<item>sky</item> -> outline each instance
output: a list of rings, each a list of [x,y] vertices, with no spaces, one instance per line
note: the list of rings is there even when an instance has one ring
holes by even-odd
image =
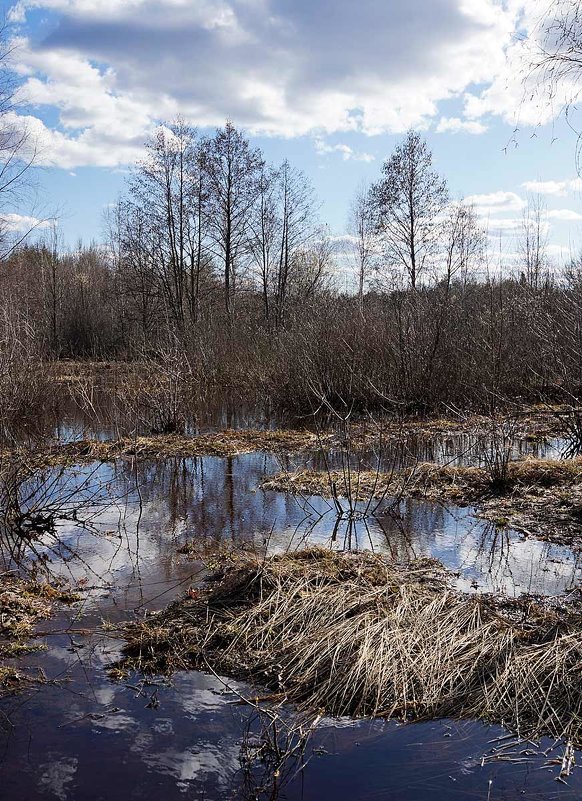
[[[17,78],[19,107],[13,112],[15,124],[25,125],[38,150],[34,172],[39,191],[34,208],[10,208],[15,229],[24,218],[58,213],[62,240],[69,245],[103,239],[103,213],[124,190],[130,166],[140,157],[145,140],[159,123],[180,115],[205,134],[231,118],[275,164],[286,158],[310,177],[321,202],[321,219],[337,237],[345,233],[350,200],[359,186],[377,179],[383,163],[409,127],[421,130],[433,151],[435,167],[448,179],[452,197],[472,201],[488,230],[493,250],[515,253],[527,200],[540,194],[551,258],[563,262],[582,247],[582,182],[576,173],[576,134],[562,112],[563,103],[574,91],[566,86],[548,103],[544,85],[529,78],[528,68],[540,29],[539,20],[549,0],[7,0],[0,0],[11,46],[10,66]]]

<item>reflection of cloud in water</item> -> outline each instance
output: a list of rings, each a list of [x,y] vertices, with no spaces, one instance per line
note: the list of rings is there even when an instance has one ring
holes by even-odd
[[[30,656],[31,664],[41,664],[49,678],[65,678],[64,686],[42,685],[26,704],[16,703],[10,713],[16,731],[6,735],[0,782],[10,801],[48,796],[63,801],[74,801],[76,788],[91,788],[95,797],[111,797],[176,798],[186,793],[214,799],[236,797],[241,740],[248,710],[231,704],[219,679],[196,672],[178,673],[170,686],[145,686],[141,695],[133,681],[113,685],[104,671],[119,652],[119,640],[75,634],[47,638],[49,652]],[[63,570],[79,578],[100,576],[100,586],[77,611],[73,628],[95,628],[103,618],[126,619],[142,606],[164,606],[187,585],[198,566],[177,554],[177,547],[191,537],[208,544],[262,543],[272,530],[270,548],[279,549],[302,543],[330,543],[336,520],[332,513],[317,517],[330,508],[321,498],[300,499],[256,489],[264,475],[281,469],[280,461],[260,453],[231,459],[173,459],[155,463],[120,463],[103,467],[98,474],[106,493],[90,511],[94,530],[88,532],[70,520],[59,526],[59,537],[77,555]],[[335,547],[343,547],[349,536],[353,547],[373,548],[401,559],[431,554],[461,573],[460,585],[470,590],[473,581],[486,588],[556,592],[568,585],[575,571],[569,550],[513,535],[504,536],[471,517],[470,510],[449,510],[422,502],[405,502],[400,520],[385,517],[348,527],[344,521],[335,532]],[[395,764],[382,791],[387,798],[395,783],[398,797],[417,800],[403,788],[418,778],[415,760],[425,760],[436,776],[456,772],[460,785],[459,760],[469,746],[480,753],[492,735],[484,729],[471,746],[442,737],[442,727],[409,729],[392,724],[324,720],[317,737],[335,754],[346,753],[350,761],[324,757],[309,764],[309,776],[314,788],[336,786],[338,798],[353,798],[351,779],[361,788],[381,773],[377,765]],[[378,738],[378,762],[369,765],[367,754]],[[67,613],[46,626],[64,630],[68,624]],[[160,708],[146,707],[154,691]],[[299,789],[288,798],[302,797]],[[80,641],[71,652],[71,640]],[[454,741],[456,751],[446,754]]]
[[[307,518],[294,528],[289,526],[275,533],[271,546],[275,550],[285,550],[291,542],[294,548],[304,544],[332,545],[336,547],[370,548],[381,553],[387,553],[399,561],[426,556],[439,559],[448,568],[459,575],[456,583],[459,589],[469,591],[480,590],[518,595],[523,593],[560,594],[582,577],[582,563],[569,548],[525,537],[516,532],[499,530],[489,523],[475,518],[470,509],[448,508],[416,500],[407,500],[400,505],[401,517],[382,516],[364,521],[341,521],[333,538],[336,516],[330,512],[319,518]],[[310,496],[308,503],[315,506],[320,499]]]
[[[165,773],[175,778],[178,788],[184,792],[188,790],[191,784],[211,777],[214,789],[227,788],[240,767],[239,759],[240,747],[237,743],[224,743],[218,744],[201,741],[189,750],[178,752],[171,750],[154,752],[146,750],[142,757],[145,764],[158,772]],[[139,749],[144,748],[145,743],[137,741],[135,747]]]
[[[556,594],[565,591],[581,573],[570,550],[497,530],[472,516],[470,509],[448,509],[435,504],[412,500],[402,501],[398,520],[388,516],[352,523],[338,522],[327,501],[318,497],[301,498],[257,489],[264,475],[281,469],[281,460],[264,454],[252,454],[229,458],[172,459],[134,464],[123,461],[99,468],[99,486],[107,487],[108,506],[102,498],[91,512],[94,530],[109,533],[102,536],[85,531],[69,520],[59,527],[59,538],[77,557],[60,569],[78,578],[91,577],[104,589],[94,591],[93,603],[103,615],[140,606],[164,606],[194,575],[198,567],[176,554],[180,544],[195,537],[201,545],[254,543],[260,548],[267,540],[272,551],[316,543],[342,548],[373,548],[401,560],[422,556],[438,557],[449,569],[460,573],[458,586],[463,589],[479,589],[517,594],[525,592]],[[103,588],[108,585],[116,586],[115,597]]]
[[[38,766],[41,773],[39,780],[39,786],[42,791],[62,801],[72,798],[70,785],[73,781],[77,770],[78,762],[77,758],[63,758],[59,759],[55,757],[48,763]]]

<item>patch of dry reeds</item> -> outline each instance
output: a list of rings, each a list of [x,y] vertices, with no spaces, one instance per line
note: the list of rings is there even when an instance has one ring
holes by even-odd
[[[61,443],[37,449],[33,452],[7,448],[0,451],[0,457],[23,456],[31,468],[78,464],[96,461],[106,462],[121,458],[157,459],[177,457],[185,458],[206,456],[227,457],[259,452],[282,453],[293,453],[317,449],[318,440],[315,434],[306,430],[258,430],[254,429],[236,430],[227,429],[218,432],[188,436],[174,434],[130,437],[113,440],[82,439],[67,443]]]
[[[458,594],[449,587],[444,570],[436,562],[426,560],[400,565],[371,554],[339,554],[317,548],[261,560],[246,557],[226,568],[219,583],[199,591],[190,590],[189,597],[126,631],[127,642],[125,666],[154,672],[205,666],[270,688],[291,704],[336,715],[400,717],[409,720],[467,717],[503,722],[523,737],[536,737],[547,734],[582,744],[582,647],[580,614],[570,608],[553,610],[533,601],[505,601],[502,606],[490,598]]]
[[[37,649],[38,645],[31,644],[35,622],[50,617],[55,602],[71,603],[78,598],[64,587],[38,581],[22,579],[9,572],[0,575],[0,696],[17,688],[24,679],[12,661],[21,655]]]
[[[370,496],[379,497],[397,493],[440,500],[469,502],[493,494],[506,494],[532,487],[548,488],[575,485],[582,481],[582,458],[568,460],[528,459],[509,461],[505,482],[501,485],[491,477],[489,470],[483,467],[442,465],[425,463],[384,475],[373,471],[362,471],[359,475],[359,499]],[[269,477],[262,483],[263,489],[327,497],[334,491],[341,495],[343,478],[340,471],[299,470],[293,473],[282,472]]]

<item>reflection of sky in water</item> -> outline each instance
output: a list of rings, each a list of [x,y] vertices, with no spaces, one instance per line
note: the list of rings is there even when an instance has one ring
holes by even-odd
[[[563,591],[579,576],[569,550],[503,533],[473,519],[468,509],[447,510],[424,502],[403,502],[399,519],[383,517],[350,527],[344,520],[337,529],[328,504],[320,498],[299,499],[257,489],[262,476],[282,468],[278,458],[257,454],[228,459],[208,458],[137,464],[122,462],[52,475],[51,499],[68,499],[69,511],[78,506],[77,517],[59,522],[55,538],[47,539],[39,550],[52,549],[52,568],[95,586],[77,610],[42,625],[46,631],[70,631],[47,636],[48,652],[29,656],[28,663],[41,666],[49,679],[63,681],[0,704],[0,782],[2,801],[128,799],[245,798],[239,756],[249,713],[217,678],[194,672],[176,674],[171,685],[138,687],[139,676],[117,685],[107,679],[104,668],[119,654],[119,640],[82,633],[104,620],[124,619],[164,605],[199,576],[200,565],[177,554],[177,548],[192,537],[209,544],[267,543],[271,551],[308,543],[373,548],[403,560],[415,556],[434,555],[457,573],[460,587],[555,593]],[[285,789],[281,799],[424,799],[487,798],[491,778],[495,799],[517,799],[526,786],[528,798],[579,798],[580,780],[572,778],[572,790],[556,785],[553,774],[529,766],[495,763],[481,768],[480,757],[489,747],[486,742],[503,732],[471,723],[435,723],[404,727],[392,723],[346,722],[337,727],[328,721],[321,726],[311,745],[323,749]],[[42,507],[43,487],[37,485],[34,496]],[[71,497],[71,488],[80,485],[81,496]]]
[[[62,472],[50,485],[53,499],[63,497],[72,505],[77,504],[79,521],[89,522],[88,530],[70,517],[58,524],[56,536],[45,539],[44,545],[52,547],[53,569],[87,579],[105,594],[100,607],[111,603],[121,609],[133,608],[157,597],[161,606],[166,599],[163,593],[196,573],[200,566],[180,558],[177,548],[191,538],[203,545],[249,545],[277,551],[315,543],[340,548],[371,548],[401,561],[424,556],[436,557],[457,575],[456,582],[461,589],[503,592],[513,595],[524,593],[560,594],[580,579],[582,566],[570,549],[519,535],[476,519],[468,508],[448,508],[417,500],[402,501],[397,516],[381,515],[354,522],[337,519],[329,501],[318,497],[299,498],[258,488],[262,477],[281,469],[281,461],[273,456],[253,454],[224,459],[209,457],[133,464],[125,462]],[[80,496],[71,496],[71,481],[81,485]],[[118,590],[113,599],[107,589],[114,584]]]
[[[96,692],[106,681],[97,658],[86,655],[71,661],[64,687],[45,686],[27,698],[10,699],[1,706],[14,727],[0,723],[0,783],[3,801],[54,799],[61,801],[96,801],[122,798],[152,801],[191,798],[219,801],[226,798],[250,801],[258,796],[246,792],[240,757],[249,718],[249,709],[237,705],[218,679],[193,672],[177,674],[173,686],[158,688],[159,708],[148,708],[149,686],[142,697],[130,685],[111,685],[113,693],[101,698]],[[505,734],[501,728],[466,722],[443,721],[406,726],[391,722],[356,722],[324,720],[309,744],[305,757],[307,767],[287,784],[280,796],[260,795],[293,801],[397,799],[403,801],[476,798],[486,801],[490,780],[497,799],[560,799],[577,799],[582,785],[576,772],[567,787],[555,784],[555,771],[542,771],[543,758],[527,764],[492,763],[482,767],[480,757],[492,747],[490,741]],[[43,664],[50,677],[64,668],[60,658],[47,656]],[[252,741],[259,740],[257,726],[250,730]]]

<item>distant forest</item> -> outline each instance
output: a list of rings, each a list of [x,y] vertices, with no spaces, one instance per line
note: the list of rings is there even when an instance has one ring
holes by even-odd
[[[582,260],[552,266],[547,257],[544,210],[538,202],[525,209],[517,259],[502,265],[489,254],[487,234],[471,204],[453,201],[423,136],[410,130],[385,161],[375,183],[358,191],[349,210],[349,234],[333,239],[318,216],[319,205],[308,177],[287,161],[273,166],[232,122],[205,137],[179,119],[159,127],[145,147],[144,158],[133,166],[122,197],[106,212],[106,243],[66,251],[58,237],[58,226],[45,231],[42,242],[34,237],[13,241],[5,229],[0,267],[0,375],[11,375],[18,365],[36,365],[62,359],[121,360],[150,364],[172,381],[206,390],[226,388],[241,397],[259,396],[291,411],[309,412],[322,401],[351,408],[431,411],[440,408],[492,408],[511,402],[559,399],[575,402],[582,390]],[[534,67],[554,87],[572,75],[571,53],[582,51],[578,25],[567,2],[555,0],[545,46]],[[1,139],[0,197],[8,208],[22,193],[34,156],[25,134],[5,126]],[[0,94],[0,117],[12,107],[15,87],[7,82]],[[351,274],[351,291],[346,290],[345,274]]]
[[[186,380],[210,386],[236,387],[242,393],[265,393],[277,403],[299,410],[311,407],[314,397],[340,398],[359,407],[434,408],[443,403],[482,407],[506,398],[544,398],[566,392],[577,396],[582,382],[582,271],[576,262],[561,270],[551,269],[546,256],[542,211],[539,207],[525,211],[519,262],[502,273],[489,268],[486,236],[472,207],[450,199],[445,179],[435,171],[427,144],[417,132],[409,132],[385,163],[376,183],[356,194],[350,213],[350,234],[339,257],[317,214],[318,205],[308,178],[286,161],[274,168],[232,123],[205,138],[180,121],[160,127],[128,179],[126,192],[107,213],[108,246],[91,246],[64,254],[55,235],[40,244],[19,246],[0,263],[4,338],[13,337],[44,358],[152,360],[160,364],[177,363]],[[354,274],[354,291],[342,291],[337,279],[338,261]]]

